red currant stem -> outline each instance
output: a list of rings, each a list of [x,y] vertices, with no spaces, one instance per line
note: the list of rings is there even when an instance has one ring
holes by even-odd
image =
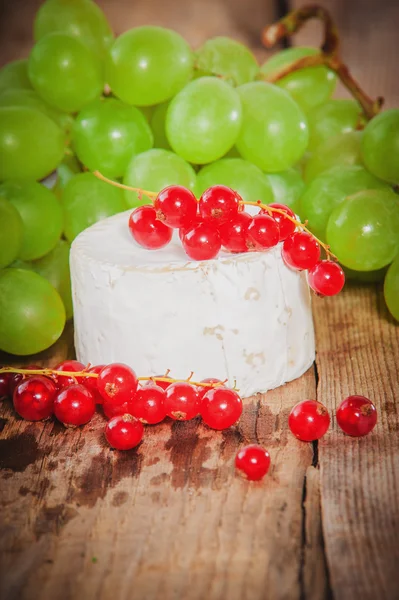
[[[124,190],[136,192],[139,194],[145,195],[151,199],[156,198],[158,194],[154,192],[149,191],[139,188],[128,186],[112,180],[108,178],[103,175],[98,171],[94,171],[93,174],[94,175],[101,180],[114,186]]]
[[[293,72],[304,68],[324,65],[336,73],[343,84],[360,104],[367,119],[372,119],[380,110],[384,100],[381,96],[374,100],[367,95],[353,77],[348,68],[339,56],[339,35],[334,22],[328,10],[321,6],[314,4],[310,4],[290,13],[279,21],[265,28],[262,34],[262,41],[265,46],[270,48],[283,38],[288,37],[299,31],[308,20],[315,18],[321,20],[324,26],[324,38],[320,55],[304,57],[268,76],[263,77],[267,81],[273,83]]]

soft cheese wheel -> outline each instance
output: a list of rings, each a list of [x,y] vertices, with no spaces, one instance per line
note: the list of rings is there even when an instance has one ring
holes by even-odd
[[[282,261],[280,245],[266,252],[234,255],[223,253],[215,260],[200,262],[190,261],[183,251],[177,232],[168,246],[158,251],[146,250],[135,243],[128,229],[129,211],[99,222],[83,232],[73,241],[71,252],[71,271],[74,307],[75,343],[78,360],[86,364],[121,362],[128,364],[141,376],[159,375],[169,369],[174,378],[187,378],[192,370],[196,381],[210,376],[228,380],[230,385],[236,383],[242,397],[266,391],[298,377],[313,363],[315,351],[310,296],[305,274],[289,270]]]

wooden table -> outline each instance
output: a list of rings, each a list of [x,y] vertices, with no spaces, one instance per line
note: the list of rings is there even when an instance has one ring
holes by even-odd
[[[247,399],[239,427],[222,433],[212,431],[196,420],[147,428],[145,439],[138,449],[122,453],[111,450],[103,438],[104,420],[99,414],[85,428],[66,429],[54,421],[32,424],[17,418],[7,401],[1,408],[0,468],[1,496],[0,554],[1,570],[0,597],[5,600],[137,600],[168,599],[189,600],[254,600],[395,599],[399,597],[399,330],[384,306],[381,286],[348,286],[337,299],[314,299],[317,351],[316,363],[301,379],[273,391]],[[122,30],[140,20],[149,10],[155,22],[189,29],[189,40],[218,32],[232,33],[254,45],[254,32],[260,29],[260,13],[271,16],[272,6],[251,0],[246,11],[233,0],[226,11],[226,2],[191,2],[195,14],[204,15],[199,32],[179,0],[157,13],[155,1],[123,5],[129,17],[125,22],[119,2],[101,2]],[[319,443],[307,444],[297,441],[288,431],[287,416],[294,403],[305,398],[317,398],[327,406],[333,416],[341,399],[352,393],[368,395],[375,403],[380,417],[376,429],[365,439],[348,438],[338,429],[334,417],[330,431]],[[233,464],[236,451],[245,442],[259,442],[269,449],[273,467],[262,483],[248,483],[235,475]],[[34,360],[47,365],[73,355],[72,329],[69,325],[57,345]],[[388,93],[388,105],[397,102],[398,80],[393,81],[389,56],[380,67],[378,93]],[[380,26],[379,48],[391,48],[395,3],[387,2]],[[357,68],[370,85],[376,78],[375,63],[357,62]],[[353,10],[344,15],[344,1],[330,2],[339,17],[354,22]],[[16,46],[6,46],[15,57],[28,43],[26,27]],[[367,0],[362,7],[378,4]],[[231,15],[241,16],[237,23]]]

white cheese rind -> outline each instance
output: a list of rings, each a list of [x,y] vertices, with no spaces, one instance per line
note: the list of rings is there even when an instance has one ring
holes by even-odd
[[[223,254],[216,260],[202,262],[188,261],[176,234],[168,247],[157,251],[144,250],[135,243],[128,230],[129,211],[100,222],[80,234],[71,246],[71,271],[74,307],[75,343],[78,360],[86,364],[121,362],[128,364],[141,376],[159,375],[169,369],[174,378],[186,378],[192,370],[196,381],[210,376],[229,380],[230,385],[236,384],[243,396],[266,391],[298,377],[310,367],[315,357],[314,335],[309,291],[305,274],[292,271],[281,261],[281,245],[267,252],[236,255]]]

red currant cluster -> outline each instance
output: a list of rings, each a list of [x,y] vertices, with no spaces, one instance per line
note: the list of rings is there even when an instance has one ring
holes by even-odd
[[[310,287],[317,293],[324,296],[332,296],[340,292],[345,282],[344,272],[336,262],[329,260],[330,254],[327,247],[319,241],[298,221],[290,208],[281,204],[264,205],[259,202],[244,202],[237,192],[223,185],[216,185],[206,190],[198,201],[192,192],[186,188],[174,185],[163,189],[156,197],[152,205],[146,205],[136,208],[131,214],[129,220],[129,229],[136,242],[148,249],[158,249],[167,245],[172,239],[173,229],[178,229],[182,246],[190,259],[203,261],[216,258],[222,248],[230,253],[242,253],[250,251],[264,251],[282,243],[282,257],[287,266],[296,270],[308,270],[308,279]],[[253,216],[244,211],[244,205],[259,206],[259,213]],[[321,245],[326,250],[327,260],[321,260]]]

